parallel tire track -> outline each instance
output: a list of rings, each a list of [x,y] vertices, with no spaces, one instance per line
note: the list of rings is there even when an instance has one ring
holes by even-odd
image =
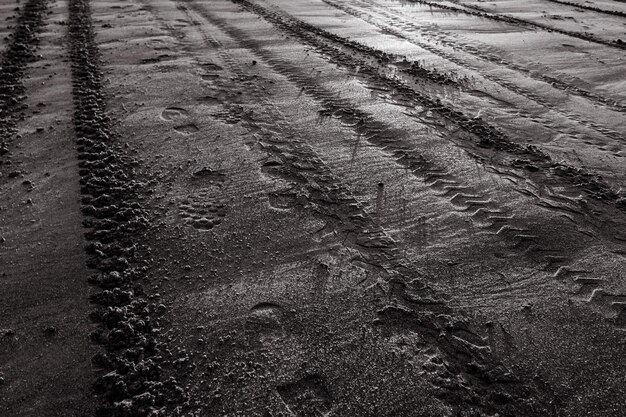
[[[592,6],[582,4],[578,3],[560,0],[545,0],[552,3],[570,6],[577,8],[596,12],[615,16],[626,17],[626,13],[620,11],[614,10],[608,10]]]
[[[318,28],[309,32],[309,25],[294,18],[265,8],[247,0],[232,0],[237,4],[258,15],[282,30],[291,34],[307,45],[311,46],[338,65],[353,70],[359,68],[357,76],[369,84],[383,85],[401,96],[413,106],[419,106],[430,109],[442,119],[457,126],[475,139],[474,146],[508,154],[520,158],[526,158],[534,164],[543,175],[552,174],[587,192],[593,198],[614,203],[618,209],[626,211],[626,200],[606,183],[602,177],[563,163],[555,163],[549,156],[535,146],[516,143],[500,130],[481,119],[468,116],[459,111],[408,86],[400,80],[381,73],[376,68],[344,51],[324,39],[336,39],[335,35],[329,33],[320,39],[321,35],[316,34],[324,31]],[[525,160],[515,160],[516,163]]]
[[[501,364],[491,356],[489,349],[464,321],[452,317],[453,312],[443,303],[441,295],[435,293],[417,279],[406,282],[417,274],[403,262],[396,244],[334,175],[310,146],[290,138],[303,135],[293,129],[262,91],[252,86],[250,92],[269,114],[262,120],[244,119],[244,124],[251,132],[261,132],[259,145],[272,157],[272,163],[263,168],[266,173],[282,178],[295,186],[295,194],[308,196],[299,204],[313,210],[346,237],[345,242],[359,252],[366,263],[380,266],[391,272],[389,298],[402,301],[384,306],[378,313],[382,325],[399,332],[404,328],[416,329],[446,357],[447,367],[434,366],[431,376],[433,383],[442,390],[442,397],[460,410],[481,410],[493,413],[497,410],[504,415],[530,415],[541,410],[549,415],[549,411],[541,404],[541,396],[534,387],[518,380]],[[203,20],[216,26],[275,69],[279,66],[254,45],[252,41],[237,29],[211,14],[199,5],[180,2],[179,7],[202,33],[208,44],[215,45],[216,41],[202,27]],[[246,76],[230,58],[227,63],[231,70],[240,76]],[[490,405],[489,400],[497,401],[500,397],[510,399],[507,405]],[[268,123],[272,125],[271,134],[262,134]],[[194,18],[194,11],[204,19]],[[526,396],[534,399],[528,403]],[[285,75],[286,71],[277,71]]]
[[[428,36],[428,32],[399,13],[369,0],[354,0],[348,3],[340,2],[333,0],[321,0],[329,5],[377,26],[382,30],[399,37],[427,50],[432,53],[457,64],[461,66],[471,66],[453,54],[447,53],[439,48],[435,44],[421,42],[414,37],[410,37],[394,28],[405,28],[409,32],[414,31],[423,36]],[[616,111],[626,112],[626,106],[619,103],[614,100],[593,93],[580,87],[571,84],[549,75],[539,73],[514,62],[509,61],[503,58],[501,53],[495,52],[489,53],[473,45],[469,45],[454,39],[450,38],[440,31],[437,35],[437,41],[444,45],[459,49],[481,60],[505,67],[522,75],[550,85],[570,94],[584,98],[596,104],[601,105]],[[382,24],[373,19],[377,14],[390,21],[386,24]],[[359,8],[368,9],[368,14],[356,8],[354,3],[359,3]],[[499,82],[499,78],[494,78],[494,82]]]
[[[93,387],[102,401],[98,416],[133,417],[147,416],[159,409],[182,402],[186,396],[174,379],[161,380],[163,350],[155,338],[158,321],[158,307],[149,302],[141,287],[142,269],[136,255],[139,233],[149,225],[146,212],[136,199],[141,184],[133,179],[132,163],[111,137],[110,120],[106,113],[99,51],[96,44],[88,0],[69,0],[69,46],[73,81],[74,123],[77,140],[82,200],[82,211],[86,217],[84,224],[89,230],[85,236],[90,242],[86,249],[89,255],[88,266],[97,271],[88,281],[100,290],[91,297],[94,309],[90,316],[98,328],[90,335],[93,342],[102,346],[103,350],[92,358],[93,364],[102,370]]]
[[[527,233],[528,229],[518,222],[514,215],[490,198],[451,173],[445,166],[441,166],[420,153],[407,133],[375,119],[372,115],[357,108],[348,100],[320,86],[317,79],[302,72],[295,66],[276,57],[240,32],[203,13],[215,25],[237,37],[243,46],[253,51],[267,63],[275,71],[284,76],[302,91],[314,99],[321,105],[320,117],[334,117],[353,130],[354,134],[384,152],[394,163],[411,172],[414,177],[428,186],[436,196],[448,202],[451,210],[469,219],[487,234],[511,243],[526,254],[543,250],[535,242],[537,236]],[[530,195],[542,201],[541,197]]]
[[[48,7],[48,0],[29,0],[24,5],[17,18],[17,22],[6,49],[2,54],[0,62],[0,156],[8,153],[10,143],[17,133],[17,123],[21,118],[21,114],[25,108],[24,101],[25,88],[23,83],[23,79],[29,63],[36,59],[35,55],[39,41],[39,35],[45,22],[46,14]]]
[[[463,4],[456,0],[449,0],[462,7],[451,6],[434,1],[422,0],[405,0],[411,3],[415,3],[452,11],[469,15],[476,16],[488,19],[546,31],[559,33],[567,36],[610,47],[626,50],[626,43],[614,41],[608,41],[588,34],[556,28],[548,25],[519,18],[508,15],[494,13],[475,5]]]
[[[228,31],[246,47],[253,50],[275,70],[288,78],[305,92],[317,100],[323,107],[322,114],[338,118],[370,143],[391,155],[396,163],[410,170],[415,176],[424,180],[428,186],[438,191],[440,196],[449,198],[451,202],[466,206],[458,210],[471,216],[474,221],[487,221],[485,233],[495,237],[516,242],[517,252],[526,256],[535,252],[544,253],[548,266],[544,267],[550,269],[555,265],[566,262],[571,254],[552,250],[535,243],[540,236],[532,234],[523,224],[516,225],[514,215],[500,208],[487,196],[481,195],[452,176],[443,169],[420,155],[409,142],[402,142],[403,134],[355,108],[332,92],[325,90],[317,85],[315,79],[303,74],[294,66],[276,58],[236,29],[228,26],[225,22],[211,21],[223,30]],[[545,163],[547,168],[576,182],[578,186],[596,188],[598,179],[583,171],[558,163],[553,163],[548,159]],[[566,216],[571,220],[571,213],[582,214],[578,209],[572,209],[544,198],[529,190],[517,189],[515,190],[537,199],[537,204],[553,209],[568,212]],[[609,202],[613,198],[619,208],[624,210],[623,201],[616,196],[607,195]],[[347,57],[333,56],[333,61],[348,65]],[[375,70],[369,71],[359,64],[361,74],[377,74]],[[250,3],[246,0],[232,0],[237,3]],[[281,19],[283,15],[270,15]],[[560,199],[556,194],[548,197]],[[514,164],[525,163],[518,159]],[[308,43],[312,46],[319,47],[316,43]],[[550,259],[560,258],[556,263]],[[303,35],[304,31],[298,31],[297,34]],[[605,296],[600,302],[608,300]]]
[[[450,203],[451,210],[468,217],[488,234],[510,241],[518,248],[537,249],[532,247],[533,241],[532,237],[524,232],[529,231],[520,224],[515,224],[515,216],[507,210],[503,209],[498,203],[455,176],[447,169],[421,154],[406,132],[394,128],[386,123],[376,120],[372,115],[357,108],[348,100],[318,85],[318,80],[303,73],[297,67],[277,58],[237,32],[236,35],[243,45],[252,50],[266,61],[270,67],[287,78],[305,93],[315,99],[321,105],[320,116],[325,117],[334,117],[353,130],[355,135],[363,138],[370,144],[386,153],[395,163],[412,173],[415,178],[424,183],[439,197]],[[218,22],[213,22],[224,29],[234,33],[234,29],[226,27]]]
[[[382,31],[407,41],[461,67],[480,73],[480,77],[529,100],[574,122],[588,129],[594,130],[606,137],[619,142],[625,141],[623,135],[586,119],[580,115],[569,112],[563,112],[547,101],[536,94],[528,91],[515,84],[500,77],[486,73],[459,56],[445,51],[429,43],[423,42],[399,29],[419,30],[420,28],[409,22],[405,22],[402,17],[382,10],[376,11],[383,17],[390,20],[388,24],[375,20],[372,15],[361,10],[333,0],[322,0],[328,4],[377,27]],[[626,112],[626,108],[622,106],[616,106],[613,101],[590,93],[579,88],[557,80],[551,77],[535,73],[514,63],[505,61],[500,57],[485,54],[473,47],[468,47],[461,43],[454,42],[454,47],[460,49],[476,58],[493,64],[506,66],[505,67],[537,81],[548,84],[567,93],[587,99],[592,103],[615,111]]]

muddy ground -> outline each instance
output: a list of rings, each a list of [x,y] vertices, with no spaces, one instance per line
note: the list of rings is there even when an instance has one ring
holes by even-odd
[[[0,4],[0,416],[468,416],[622,416],[626,405],[626,10],[624,1],[540,0],[18,0]]]

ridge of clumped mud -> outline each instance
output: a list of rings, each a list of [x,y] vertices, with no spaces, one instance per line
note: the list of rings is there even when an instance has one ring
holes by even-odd
[[[140,284],[145,272],[136,254],[138,234],[150,225],[146,212],[138,201],[137,194],[142,184],[133,179],[133,163],[111,137],[110,120],[105,111],[106,104],[103,92],[99,52],[94,40],[94,34],[88,0],[71,0],[69,4],[69,35],[74,97],[74,121],[78,147],[82,201],[82,211],[86,218],[84,225],[89,229],[85,236],[90,243],[85,247],[89,255],[88,266],[98,272],[89,277],[89,282],[98,290],[91,297],[94,309],[90,316],[98,326],[90,335],[93,342],[102,346],[102,351],[92,358],[93,364],[101,370],[93,386],[102,403],[97,415],[111,417],[133,417],[162,415],[166,406],[183,402],[187,396],[174,378],[167,379],[162,376],[163,348],[156,339],[159,325],[158,315],[165,309],[149,301]]]

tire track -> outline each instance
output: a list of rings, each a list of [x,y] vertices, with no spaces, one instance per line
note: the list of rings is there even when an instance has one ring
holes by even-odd
[[[267,63],[273,70],[284,76],[297,86],[301,91],[314,98],[322,107],[319,111],[320,118],[333,117],[351,128],[356,136],[364,138],[368,143],[385,152],[394,163],[410,171],[419,180],[424,183],[439,197],[450,203],[451,210],[470,218],[482,228],[493,231],[494,235],[504,238],[508,235],[507,231],[519,231],[521,227],[501,222],[515,218],[486,196],[457,178],[444,167],[438,165],[419,152],[411,141],[407,133],[376,120],[372,115],[356,108],[347,100],[319,86],[316,79],[305,75],[295,67],[275,57],[239,32],[203,12],[203,10],[195,8],[197,12],[221,29],[228,32]],[[206,32],[204,36],[207,44],[216,49],[220,59],[241,77],[245,78],[235,61],[224,50],[223,46]],[[220,113],[213,116],[228,123],[235,123],[242,120],[242,114],[238,108],[229,108],[224,114]],[[280,126],[283,131],[287,130],[288,123],[277,109],[276,116],[281,122]],[[265,102],[266,107],[274,107],[266,98],[256,97]]]
[[[605,284],[608,284],[607,279],[590,276],[591,272],[583,269],[579,269],[568,266],[560,266],[552,277],[573,287],[571,300],[585,304],[591,309],[595,309],[610,323],[614,325],[617,329],[626,330],[626,294],[620,294],[605,290]]]
[[[93,364],[101,370],[93,388],[101,400],[99,416],[149,416],[157,410],[183,402],[186,395],[173,378],[162,380],[161,375],[165,352],[154,336],[159,323],[157,306],[150,302],[141,285],[143,275],[137,247],[140,241],[141,231],[149,226],[148,214],[136,199],[143,184],[133,179],[133,161],[125,155],[121,148],[111,136],[110,119],[107,115],[99,50],[96,43],[88,0],[70,0],[68,29],[70,58],[73,78],[74,126],[77,139],[83,214],[87,217],[84,222],[88,230],[85,235],[90,244],[85,248],[89,255],[88,266],[98,272],[89,278],[89,282],[100,290],[90,298],[95,307],[90,317],[98,326],[90,336],[93,342],[102,346],[102,351],[92,358]]]
[[[606,14],[614,16],[626,17],[626,13],[620,11],[614,10],[608,10],[600,8],[593,6],[585,5],[573,2],[566,1],[560,0],[545,0],[551,3],[570,6],[580,9],[592,11],[599,13]]]
[[[332,117],[341,121],[343,125],[352,129],[356,137],[364,138],[366,142],[382,151],[396,164],[408,171],[419,181],[423,183],[438,197],[448,204],[449,210],[469,219],[484,233],[513,244],[515,257],[521,253],[532,256],[535,252],[544,253],[548,250],[539,243],[538,235],[530,233],[524,222],[492,199],[453,174],[444,166],[439,165],[418,151],[415,144],[407,133],[375,119],[372,115],[357,108],[339,95],[320,86],[318,79],[306,74],[294,65],[278,58],[242,33],[233,28],[226,26],[223,22],[212,20],[211,22],[238,39],[247,48],[253,51],[275,71],[283,75],[305,93],[316,100],[322,108],[320,112],[320,117]],[[540,196],[535,193],[516,187],[515,190],[537,201],[538,205],[548,205],[551,210],[567,212],[569,221],[562,227],[569,228],[573,220],[571,216],[576,210],[568,207],[568,202],[557,203],[558,196]],[[414,117],[421,124],[420,117],[405,112],[408,117]],[[494,174],[509,175],[495,170]],[[202,14],[202,10],[197,11]]]
[[[11,4],[12,5],[0,5],[0,13],[5,16],[5,21],[0,22],[0,49],[4,50],[8,43],[10,39],[10,35],[15,28],[15,24],[17,23],[17,19],[20,13],[20,8],[15,6]]]
[[[521,65],[502,58],[503,52],[496,50],[490,53],[485,52],[485,48],[493,51],[493,47],[484,46],[479,49],[473,45],[469,45],[442,32],[438,32],[434,39],[432,33],[422,28],[399,13],[388,10],[383,6],[375,4],[369,1],[353,0],[350,5],[332,0],[322,0],[323,2],[370,23],[391,34],[406,40],[437,55],[458,65],[477,70],[471,64],[452,53],[446,52],[432,43],[423,42],[413,36],[408,36],[396,28],[404,29],[409,32],[415,32],[424,37],[431,37],[434,41],[469,54],[483,61],[489,62],[499,66],[503,66],[526,77],[548,84],[553,87],[588,100],[594,103],[618,112],[626,112],[626,106],[619,103],[615,100],[600,96],[582,88],[568,83],[552,76],[536,72]],[[382,16],[387,20],[387,24],[382,24],[373,18],[377,15]],[[369,11],[370,15],[366,16],[362,10],[354,8],[353,3],[358,3],[360,7]],[[493,77],[495,83],[507,82],[498,77]],[[534,96],[530,94],[529,99],[535,100]],[[480,74],[487,79],[487,74]],[[576,80],[582,83],[584,80]]]
[[[614,41],[605,40],[589,34],[566,30],[553,27],[542,23],[534,22],[504,14],[494,13],[475,5],[463,4],[456,0],[448,0],[461,7],[425,0],[406,0],[407,2],[421,4],[442,9],[493,20],[546,31],[559,33],[571,37],[576,38],[590,42],[619,49],[626,49],[626,43]]]
[[[16,25],[11,35],[7,46],[1,57],[0,66],[0,156],[8,154],[11,141],[15,138],[19,138],[17,131],[17,125],[25,108],[23,101],[26,93],[23,81],[29,63],[36,59],[35,55],[39,41],[39,35],[45,23],[48,6],[47,0],[29,0],[24,5],[17,18]]]
[[[613,130],[586,119],[582,116],[571,111],[563,111],[535,93],[522,88],[518,85],[502,78],[488,73],[467,60],[460,57],[458,53],[459,49],[483,61],[497,65],[502,65],[522,75],[554,87],[568,93],[588,100],[593,103],[615,111],[626,112],[626,107],[614,105],[611,100],[598,96],[557,80],[552,77],[536,73],[518,65],[498,57],[483,53],[473,46],[468,46],[461,42],[447,40],[442,42],[448,46],[453,45],[457,53],[448,52],[430,43],[421,41],[416,37],[402,31],[417,32],[422,36],[429,36],[422,29],[405,19],[401,15],[374,8],[371,4],[365,3],[363,8],[373,8],[373,16],[364,11],[333,0],[321,0],[330,5],[377,27],[384,32],[405,40],[432,53],[437,56],[476,73],[482,78],[489,81],[561,116],[588,129],[594,130],[609,139],[622,143],[624,139],[623,135]],[[532,117],[523,109],[519,109],[523,111],[519,116],[532,121]],[[382,16],[387,22],[382,23],[374,18],[375,15]],[[438,33],[438,37],[444,36]]]
[[[262,17],[282,30],[291,34],[329,58],[333,63],[346,68],[367,84],[378,90],[382,86],[396,93],[406,105],[423,107],[433,111],[442,120],[457,126],[474,140],[474,151],[479,153],[481,149],[487,149],[497,153],[521,158],[513,161],[514,166],[521,164],[542,175],[543,180],[553,181],[559,178],[583,190],[596,199],[614,203],[619,210],[626,210],[626,206],[620,194],[614,190],[599,176],[566,164],[553,162],[549,156],[533,145],[523,145],[513,142],[501,131],[479,118],[470,117],[448,106],[437,99],[433,99],[410,87],[398,79],[387,76],[365,62],[335,47],[307,30],[310,25],[304,24],[296,19],[272,11],[246,0],[234,0],[234,2],[241,5],[246,9]],[[496,154],[490,154],[484,158],[493,158]]]
[[[532,414],[537,409],[546,410],[543,405],[527,403],[523,398],[528,395],[539,401],[541,397],[535,388],[517,380],[498,362],[493,359],[481,338],[470,329],[469,325],[452,317],[453,312],[446,307],[441,297],[418,280],[406,281],[417,274],[406,265],[396,244],[328,168],[313,149],[305,143],[291,138],[301,136],[302,132],[295,131],[263,91],[252,85],[248,92],[268,113],[260,119],[245,117],[241,121],[248,130],[259,137],[258,143],[268,155],[271,162],[262,167],[264,173],[286,180],[292,184],[294,194],[307,197],[297,200],[299,206],[313,211],[345,237],[344,243],[360,253],[361,262],[389,271],[390,280],[388,297],[402,299],[401,303],[387,304],[377,312],[382,325],[391,330],[418,329],[446,359],[447,367],[435,365],[428,371],[433,384],[442,390],[441,397],[455,407],[465,410],[497,410],[504,415]],[[219,47],[219,43],[203,28],[206,22],[216,26],[243,47],[251,51],[273,67],[258,48],[251,48],[253,41],[245,37],[235,28],[222,21],[197,4],[179,1],[178,6],[201,33],[207,44]],[[481,393],[489,399],[510,398],[510,404],[492,406],[476,397]],[[246,73],[231,57],[226,64],[237,77],[245,77]],[[470,387],[463,389],[463,378],[468,379]],[[220,46],[221,54],[227,55]]]
[[[278,72],[284,75],[323,105],[322,116],[339,118],[345,125],[354,126],[355,134],[365,138],[371,144],[385,150],[400,164],[413,172],[416,177],[420,177],[443,197],[449,198],[452,205],[465,204],[465,208],[455,207],[453,210],[472,216],[472,220],[482,224],[486,233],[498,238],[515,242],[515,256],[527,256],[534,253],[542,254],[544,264],[541,268],[545,271],[552,271],[560,265],[567,264],[570,253],[554,251],[551,246],[545,247],[537,242],[542,233],[534,234],[522,225],[515,225],[515,215],[493,206],[493,202],[463,184],[443,169],[434,165],[429,167],[422,165],[425,159],[420,155],[407,143],[397,143],[389,138],[399,139],[402,133],[378,124],[368,114],[362,113],[333,93],[320,89],[316,84],[317,80],[298,75],[299,70],[265,52],[252,41],[243,39],[244,45],[253,50]],[[574,217],[584,222],[585,215],[568,199],[550,192],[545,196],[540,196],[537,188],[533,189],[516,188],[517,191],[536,200],[538,205],[560,212],[569,221],[574,221]],[[230,30],[231,37],[246,38],[243,34],[228,26],[223,22],[211,21],[223,30]],[[494,167],[494,172],[506,176],[517,177],[512,172],[498,170]],[[210,46],[219,49],[219,44],[214,43]],[[237,119],[240,115],[234,114],[231,116]]]

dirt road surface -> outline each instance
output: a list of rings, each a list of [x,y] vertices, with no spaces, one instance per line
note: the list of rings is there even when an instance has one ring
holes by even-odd
[[[382,416],[623,416],[626,400],[626,5],[623,1],[498,0],[18,0],[0,6],[0,416],[258,416],[263,417]]]

